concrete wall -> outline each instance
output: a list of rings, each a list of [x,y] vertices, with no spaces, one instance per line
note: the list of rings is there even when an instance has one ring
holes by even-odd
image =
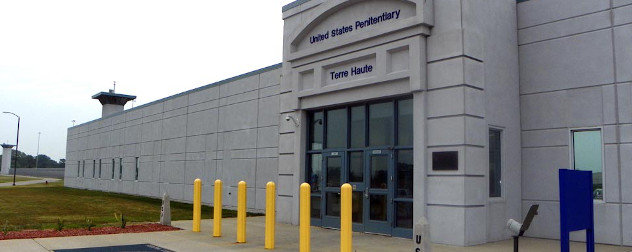
[[[522,130],[522,183],[523,213],[533,204],[540,204],[540,212],[526,235],[547,238],[559,238],[559,200],[557,168],[570,168],[570,129],[584,127],[598,127],[602,129],[603,149],[604,201],[595,201],[595,240],[600,243],[632,245],[632,191],[632,168],[629,164],[632,150],[632,74],[632,49],[632,1],[626,0],[529,0],[518,4],[518,14],[520,65],[520,93]],[[570,238],[583,240],[581,232],[576,232]]]
[[[16,174],[19,175],[38,177],[47,178],[56,178],[63,179],[65,174],[65,168],[36,168],[38,169],[32,168],[18,168]],[[11,168],[9,172],[9,174],[13,174],[13,168]]]
[[[104,118],[70,128],[68,132],[65,178],[65,185],[70,187],[117,192],[154,197],[159,197],[166,191],[173,200],[191,202],[194,178],[201,178],[203,185],[203,203],[211,204],[213,199],[213,182],[217,179],[223,179],[223,204],[229,208],[236,206],[236,189],[238,181],[243,180],[248,184],[248,208],[255,211],[265,209],[265,184],[269,181],[277,182],[278,157],[280,64],[160,100]],[[135,157],[140,157],[139,177],[135,180]],[[122,179],[119,179],[119,157],[123,160]],[[81,169],[78,177],[78,168],[82,169],[85,162],[85,178]],[[112,159],[114,159],[114,178],[112,179]],[[97,176],[101,160],[101,178]]]
[[[477,1],[443,0],[434,2],[435,25],[428,40],[428,156],[437,151],[459,151],[459,171],[429,171],[428,183],[428,217],[434,242],[461,245],[471,245],[510,238],[510,234],[506,231],[505,224],[508,218],[520,218],[520,128],[518,95],[518,64],[516,26],[516,1]],[[488,133],[489,128],[502,129],[502,198],[489,198]]]

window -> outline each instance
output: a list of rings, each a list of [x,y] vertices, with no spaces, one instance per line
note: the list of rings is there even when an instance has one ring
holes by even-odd
[[[384,103],[381,103],[369,105],[369,146],[389,146],[393,144],[393,136],[394,134],[393,129],[394,107],[393,102],[388,102]]]
[[[331,110],[327,111],[326,116],[327,114],[326,143],[326,147],[329,149],[342,148],[346,148],[347,134],[347,110],[343,108],[344,109]]]
[[[77,163],[77,177],[80,177],[80,169],[81,163],[79,160]]]
[[[100,159],[99,162],[99,170],[98,168],[99,173],[98,171],[99,176],[97,177],[101,178],[101,176],[102,172],[101,174],[102,168],[102,159]]]
[[[413,161],[414,157],[412,149],[406,149],[404,150],[398,150],[396,157],[396,178],[397,180],[395,186],[396,187],[394,204],[395,206],[395,227],[412,229],[413,225],[413,190],[414,166]]]
[[[365,134],[366,106],[357,106],[351,108],[350,133],[350,148],[365,148]]]
[[[123,159],[121,158],[119,158],[119,180],[123,179],[122,178],[123,165],[123,161],[122,163]]]
[[[111,168],[111,179],[114,179],[115,175],[115,159],[112,159]]]
[[[139,175],[139,157],[136,157],[135,160],[135,179],[137,182]]]
[[[310,126],[310,144],[309,149],[312,150],[321,150],[323,146],[323,134],[324,116],[323,112],[316,112],[312,114],[312,116]]]
[[[83,160],[82,167],[82,177],[85,177],[85,160]]]
[[[93,165],[92,174],[92,178],[96,177],[95,176],[96,162],[96,160],[93,160]]]
[[[409,99],[407,100],[402,100],[398,101],[398,128],[397,133],[398,145],[403,146],[413,146],[413,108],[412,104],[413,100]]]
[[[489,197],[501,197],[502,193],[501,182],[502,184],[502,170],[501,147],[501,131],[496,129],[490,129],[489,132],[489,193]]]
[[[572,137],[572,146],[573,166],[574,170],[592,171],[593,177],[593,198],[599,200],[603,199],[603,191],[602,142],[601,129],[589,129],[587,130],[575,130],[571,131]]]

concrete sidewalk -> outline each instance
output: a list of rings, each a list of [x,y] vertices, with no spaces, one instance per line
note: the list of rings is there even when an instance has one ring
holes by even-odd
[[[110,246],[147,243],[175,251],[240,251],[244,252],[257,251],[271,251],[264,249],[264,217],[249,217],[247,228],[247,244],[236,244],[236,218],[224,219],[223,226],[223,237],[212,238],[212,220],[203,220],[200,233],[190,232],[192,221],[174,221],[173,225],[186,230],[178,231],[124,234],[32,239],[0,241],[0,251],[50,251],[58,249],[65,249]],[[412,240],[359,233],[353,233],[353,249],[358,252],[367,251],[379,251],[398,252],[411,251]],[[312,251],[317,252],[339,251],[339,231],[327,229],[312,227],[311,243]],[[460,247],[441,245],[433,245],[433,252],[446,252],[451,251],[462,252],[505,252],[514,250],[512,240],[504,241],[469,247]],[[272,251],[298,251],[298,227],[285,224],[278,224],[276,232],[276,248]],[[523,252],[559,251],[559,241],[542,239],[522,238],[519,250]],[[603,245],[598,245],[596,251],[628,252],[632,251],[632,247],[626,247]],[[571,243],[571,251],[586,251],[583,243]]]
[[[30,177],[32,178],[38,178],[38,180],[20,181],[16,182],[16,186],[25,185],[38,184],[42,183],[46,183],[47,180],[49,183],[58,181],[61,179],[52,178],[48,178]],[[0,183],[0,187],[2,187],[13,186],[13,182],[8,182],[4,183]],[[28,177],[30,176],[21,176],[24,177]]]

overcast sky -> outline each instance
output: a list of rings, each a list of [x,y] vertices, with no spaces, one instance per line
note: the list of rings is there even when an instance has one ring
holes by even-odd
[[[134,107],[178,93],[281,62],[282,56],[282,29],[281,8],[294,0],[242,0],[236,1],[194,0],[163,1],[159,0],[0,0],[0,111],[9,111],[21,116],[19,149],[31,155],[37,154],[37,133],[41,131],[40,152],[56,160],[65,157],[67,128],[71,126],[74,119],[78,125],[101,117],[101,104],[91,99],[92,95],[112,88],[112,82],[116,81],[116,92],[138,96]],[[0,114],[0,143],[15,144],[17,118],[9,114]],[[131,108],[131,101],[124,109]]]

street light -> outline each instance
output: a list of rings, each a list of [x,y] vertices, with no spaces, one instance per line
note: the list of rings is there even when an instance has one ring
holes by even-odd
[[[16,177],[17,163],[18,146],[19,142],[19,133],[20,117],[17,115],[11,112],[2,112],[6,114],[11,114],[17,117],[18,118],[17,127],[16,146],[16,151],[14,157],[14,170],[13,186],[15,186]]]

